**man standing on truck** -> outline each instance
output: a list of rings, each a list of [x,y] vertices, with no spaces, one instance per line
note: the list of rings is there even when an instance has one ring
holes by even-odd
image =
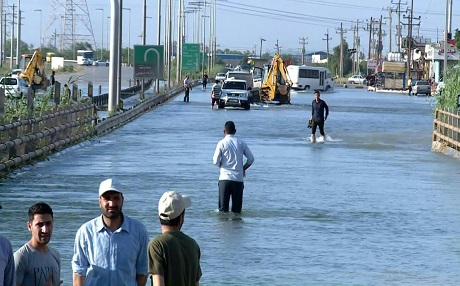
[[[312,129],[311,138],[312,143],[316,142],[315,132],[316,134],[316,128],[319,127],[319,129],[324,141],[325,140],[324,123],[327,119],[329,113],[329,109],[328,106],[325,101],[321,100],[320,97],[320,92],[317,90],[314,92],[315,98],[312,102],[312,114],[310,119],[309,124],[311,124]]]
[[[212,87],[211,96],[211,108],[213,109],[215,103],[218,106],[222,90],[222,87],[219,80],[215,80],[215,82]]]

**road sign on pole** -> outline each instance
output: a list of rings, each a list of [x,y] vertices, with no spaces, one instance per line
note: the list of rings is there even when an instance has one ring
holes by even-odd
[[[184,43],[183,45],[182,54],[182,71],[185,72],[195,72],[200,70],[200,62],[201,64],[200,55],[200,44],[188,44]]]
[[[134,45],[134,78],[139,79],[157,79],[164,80],[164,45]]]

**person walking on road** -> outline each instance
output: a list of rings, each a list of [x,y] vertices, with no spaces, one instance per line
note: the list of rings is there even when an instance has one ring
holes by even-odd
[[[225,137],[221,140],[217,144],[213,158],[213,164],[220,168],[219,185],[219,196],[218,207],[220,212],[228,212],[230,197],[232,198],[232,206],[231,211],[234,213],[241,213],[243,200],[244,178],[246,174],[246,170],[254,163],[254,157],[251,151],[245,142],[235,136],[236,130],[235,125],[233,121],[226,121],[224,128]],[[246,163],[242,164],[245,156],[247,158]]]
[[[315,98],[312,102],[312,114],[309,122],[311,125],[312,129],[311,136],[311,140],[313,143],[317,141],[315,135],[317,127],[319,127],[320,133],[323,138],[324,141],[326,137],[324,130],[324,124],[329,114],[329,110],[328,106],[324,100],[320,99],[320,92],[317,90],[314,92]]]
[[[211,108],[213,109],[215,103],[218,106],[222,90],[222,87],[219,80],[215,80],[215,82],[212,87],[211,94]]]
[[[202,82],[203,90],[206,90],[208,80],[208,76],[207,74],[203,74]]]
[[[0,285],[5,286],[16,286],[15,267],[14,263],[13,250],[10,241],[6,238],[0,234]]]
[[[61,260],[59,252],[53,248],[48,246],[52,236],[54,221],[52,208],[47,203],[38,203],[31,206],[28,211],[28,220],[27,225],[28,229],[31,233],[31,239],[14,253],[14,257],[17,286],[23,285],[26,286],[32,285],[39,286],[54,286],[61,285],[60,275],[61,269]]]
[[[107,286],[130,285],[144,286],[147,281],[148,270],[147,259],[147,253],[148,235],[145,226],[141,223],[123,214],[122,209],[124,201],[122,190],[118,181],[110,178],[100,183],[99,190],[99,203],[102,215],[83,224],[76,233],[73,258],[72,257],[73,286]]]
[[[189,102],[189,97],[190,91],[192,88],[191,83],[189,79],[189,78],[188,74],[184,80],[184,82],[183,84],[185,93],[184,98],[184,102]]]
[[[184,286],[199,285],[199,281],[202,275],[200,264],[200,248],[196,241],[181,231],[185,215],[185,209],[191,206],[191,201],[189,197],[183,196],[177,192],[173,191],[169,191],[164,193],[160,199],[158,205],[158,214],[161,226],[162,233],[149,242],[148,249],[148,262],[149,272],[152,276],[153,286],[161,286],[165,285]]]

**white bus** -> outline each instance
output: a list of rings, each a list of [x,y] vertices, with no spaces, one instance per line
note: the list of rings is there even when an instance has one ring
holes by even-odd
[[[326,91],[330,90],[334,88],[334,84],[331,72],[326,68],[322,67],[290,65],[287,68],[287,70],[292,82],[292,89],[297,90],[317,90]]]
[[[91,50],[77,50],[77,64],[80,65],[92,65],[94,60],[94,52]]]

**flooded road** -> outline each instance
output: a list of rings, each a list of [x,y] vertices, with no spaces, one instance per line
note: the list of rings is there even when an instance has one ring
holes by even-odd
[[[209,94],[197,87],[191,92],[190,103],[184,103],[181,96],[157,108],[114,132],[53,156],[49,160],[21,169],[0,182],[0,232],[11,239],[15,251],[30,238],[26,224],[28,207],[38,201],[48,202],[55,211],[55,229],[51,244],[62,254],[62,278],[65,285],[71,285],[71,258],[75,233],[82,223],[100,214],[97,202],[98,184],[107,177],[116,176],[125,184],[125,213],[142,221],[147,226],[151,239],[161,231],[156,214],[158,200],[164,191],[175,190],[192,197],[192,207],[187,211],[183,231],[195,238],[201,247],[203,276],[200,285],[455,285],[459,282],[460,252],[460,201],[458,160],[430,151],[433,118],[430,98],[368,92],[363,90],[343,89],[321,95],[331,109],[325,128],[330,141],[313,144],[307,140],[310,130],[306,128],[313,93],[293,93],[291,106],[252,106],[250,111],[233,109],[211,110]],[[242,216],[222,215],[216,212],[218,169],[212,165],[212,157],[217,141],[223,137],[223,125],[228,119],[236,122],[237,134],[247,142],[255,157],[255,164],[247,171]]]

